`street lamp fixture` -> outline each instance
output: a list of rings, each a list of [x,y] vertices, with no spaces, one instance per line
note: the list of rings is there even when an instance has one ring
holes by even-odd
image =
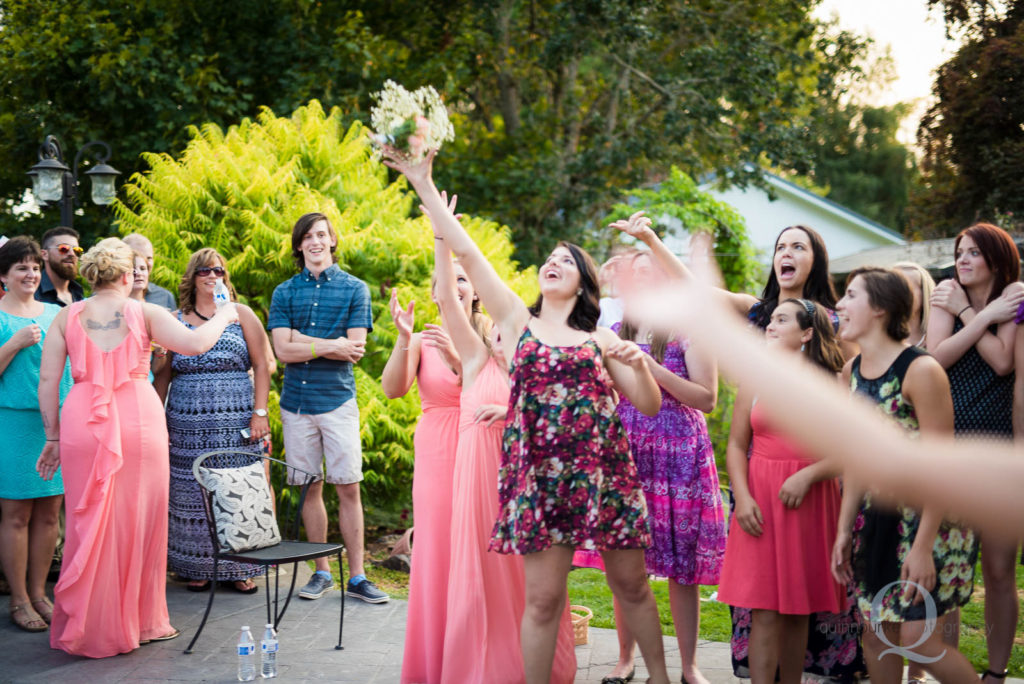
[[[94,166],[84,173],[91,178],[91,200],[98,205],[110,205],[116,197],[115,179],[120,173],[107,163],[111,153],[109,145],[102,141],[90,141],[80,148],[76,154],[71,169],[64,162],[63,151],[57,138],[49,134],[39,149],[37,162],[27,174],[32,178],[32,192],[40,206],[59,204],[61,208],[61,225],[72,227],[74,206],[78,192],[78,169],[84,152],[91,148],[102,148],[94,153]]]

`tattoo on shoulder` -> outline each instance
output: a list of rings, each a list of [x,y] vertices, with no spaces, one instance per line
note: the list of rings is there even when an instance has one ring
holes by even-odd
[[[93,330],[106,330],[115,329],[119,327],[121,323],[122,316],[122,312],[115,312],[113,320],[106,323],[101,323],[88,318],[86,321],[86,328]]]

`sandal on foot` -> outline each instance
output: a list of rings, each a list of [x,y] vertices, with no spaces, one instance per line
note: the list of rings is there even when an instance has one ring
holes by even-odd
[[[998,672],[988,669],[982,674],[982,681],[986,677],[990,677],[1001,681],[1006,679],[1009,670],[1003,670],[1002,672]]]
[[[635,668],[634,666],[626,676],[607,676],[601,679],[601,684],[626,684],[631,681],[632,681],[635,675]]]
[[[51,624],[53,612],[53,603],[46,597],[44,596],[40,598],[30,600],[32,607],[46,624]]]
[[[209,579],[205,581],[193,581],[189,582],[186,586],[187,590],[191,592],[203,592],[208,591],[211,587],[212,583]]]
[[[152,642],[165,641],[173,639],[180,636],[180,630],[173,629],[173,631],[165,635],[151,638],[146,640],[140,640],[140,645],[144,645]]]
[[[229,589],[242,594],[255,594],[258,590],[258,585],[250,579],[243,580],[231,581],[229,580],[221,581],[221,587]]]
[[[45,631],[49,628],[46,623],[38,613],[32,608],[30,603],[22,603],[24,604],[10,606],[10,618],[13,624],[27,632],[40,632]]]

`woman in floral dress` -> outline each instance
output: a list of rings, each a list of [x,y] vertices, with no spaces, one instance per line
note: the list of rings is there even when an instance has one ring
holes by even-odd
[[[904,644],[924,660],[925,669],[941,681],[976,681],[974,670],[964,656],[941,641],[946,615],[970,600],[977,549],[972,530],[943,520],[941,512],[933,506],[919,510],[903,505],[884,505],[856,481],[846,481],[832,561],[835,576],[841,583],[852,580],[864,625],[863,642],[870,679],[877,684],[899,684],[903,674],[903,653],[892,646]],[[892,269],[860,268],[851,273],[844,298],[837,304],[844,338],[860,346],[861,354],[845,365],[844,374],[853,392],[864,395],[905,429],[932,434],[953,434],[953,408],[948,379],[940,364],[925,352],[906,343],[913,300],[907,279]],[[937,625],[925,622],[939,617]]]
[[[715,459],[704,415],[714,409],[717,395],[716,363],[706,349],[695,348],[685,339],[656,332],[633,319],[626,310],[626,319],[611,326],[624,339],[636,341],[647,356],[648,366],[662,390],[662,408],[654,418],[643,415],[625,398],[618,404],[618,413],[626,430],[648,506],[653,545],[645,551],[646,568],[650,575],[669,578],[669,593],[684,679],[691,684],[706,682],[697,666],[696,657],[700,612],[699,585],[718,585],[726,541],[725,515]],[[648,245],[650,252],[636,252],[624,258],[620,269],[630,289],[648,287],[666,280],[667,274],[681,275],[681,264],[651,229],[651,220],[639,212],[629,219],[615,222],[611,225]],[[634,642],[623,621],[616,619],[620,647],[619,660],[604,681],[608,682],[628,681],[634,670]],[[595,551],[577,551],[574,565],[604,569],[599,554]]]
[[[668,683],[657,605],[646,579],[643,549],[649,542],[645,502],[624,430],[617,416],[610,378],[618,390],[646,415],[655,415],[661,406],[660,391],[637,344],[619,339],[608,329],[595,327],[600,312],[596,267],[584,250],[565,242],[558,245],[539,270],[540,298],[529,309],[500,277],[445,204],[431,179],[433,153],[415,164],[390,149],[388,165],[405,175],[433,220],[436,237],[444,240],[462,263],[498,327],[506,356],[510,361],[511,392],[499,481],[499,514],[490,548],[499,552],[520,554],[524,557],[526,605],[521,631],[525,682],[548,682],[554,658],[557,634],[566,599],[567,579],[575,547],[602,550],[610,587],[623,606],[623,616],[640,645],[652,683]]]

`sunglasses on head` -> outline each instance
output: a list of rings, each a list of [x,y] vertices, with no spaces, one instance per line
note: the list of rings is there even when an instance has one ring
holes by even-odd
[[[206,277],[212,274],[218,277],[225,277],[226,271],[223,267],[217,266],[213,267],[205,266],[203,267],[197,268],[195,272],[197,276]]]
[[[84,250],[78,246],[74,246],[67,244],[60,244],[51,249],[57,249],[62,255],[67,255],[73,252],[77,256],[82,254]]]

